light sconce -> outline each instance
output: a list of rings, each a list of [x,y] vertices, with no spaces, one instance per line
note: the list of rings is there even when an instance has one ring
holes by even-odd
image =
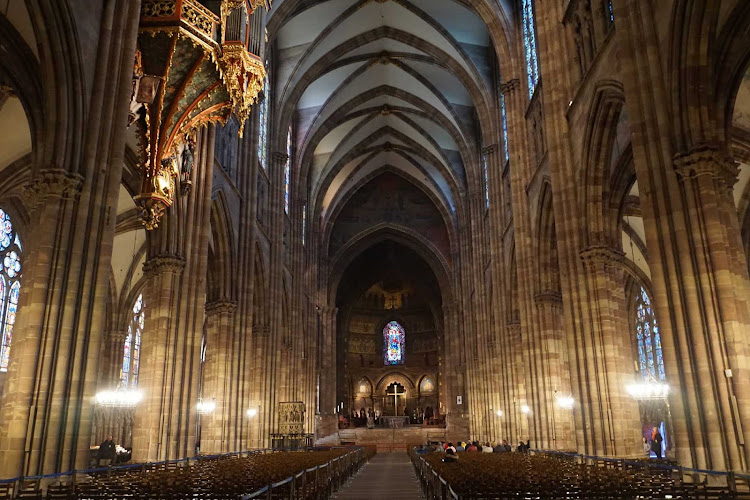
[[[573,397],[571,396],[562,396],[557,398],[557,402],[558,406],[564,409],[572,409],[574,406],[575,401]]]
[[[525,405],[522,405],[520,409],[522,413],[527,414],[531,413],[529,412],[531,411],[529,406],[524,404]]]
[[[648,381],[650,382],[635,383],[631,384],[626,387],[627,392],[636,400],[643,400],[666,399],[669,392],[669,384],[654,382]]]

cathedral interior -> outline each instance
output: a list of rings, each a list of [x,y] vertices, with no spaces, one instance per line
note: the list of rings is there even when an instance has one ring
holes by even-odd
[[[133,464],[292,446],[334,445],[389,429],[388,442],[460,441],[528,443],[532,449],[608,458],[647,459],[656,430],[663,440],[655,452],[677,466],[747,475],[750,464],[750,1],[732,0],[0,0],[0,479],[32,477],[88,469],[94,450],[109,437]]]

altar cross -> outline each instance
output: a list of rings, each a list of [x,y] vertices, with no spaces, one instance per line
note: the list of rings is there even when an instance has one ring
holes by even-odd
[[[398,397],[407,394],[404,392],[399,392],[400,384],[395,384],[395,383],[391,385],[392,389],[392,392],[387,392],[386,395],[394,397],[394,416],[398,416]]]

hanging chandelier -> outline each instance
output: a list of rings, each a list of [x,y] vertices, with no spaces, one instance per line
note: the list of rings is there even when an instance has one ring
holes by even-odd
[[[191,188],[191,172],[194,164],[195,130],[208,123],[226,123],[231,114],[235,114],[240,122],[239,133],[242,137],[245,122],[263,84],[266,70],[260,57],[265,35],[261,7],[269,8],[265,0],[221,0],[219,12],[215,12],[196,0],[143,0],[134,73],[134,84],[130,121],[136,125],[139,138],[142,180],[140,194],[135,197],[145,229],[155,229],[167,208],[173,203],[177,186],[185,195]]]
[[[654,380],[649,380],[639,383],[634,383],[627,386],[626,389],[630,396],[637,400],[662,400],[667,399],[670,389],[668,384],[658,382]]]

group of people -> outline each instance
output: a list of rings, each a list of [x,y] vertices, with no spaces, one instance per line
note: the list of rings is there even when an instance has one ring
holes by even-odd
[[[428,408],[422,409],[421,407],[417,407],[411,411],[411,415],[407,407],[405,410],[405,414],[408,416],[410,415],[410,424],[423,424],[426,420],[428,421],[434,417],[434,412],[431,406],[426,407]]]
[[[423,453],[431,451],[443,451],[446,455],[443,462],[454,462],[458,460],[457,453],[461,452],[494,453],[505,453],[514,451],[505,439],[500,443],[498,443],[493,447],[488,441],[483,444],[477,441],[469,442],[459,442],[455,445],[451,442],[438,443],[436,446],[421,447],[418,451]],[[528,453],[530,449],[530,441],[525,442],[521,441],[515,452],[524,453]]]

